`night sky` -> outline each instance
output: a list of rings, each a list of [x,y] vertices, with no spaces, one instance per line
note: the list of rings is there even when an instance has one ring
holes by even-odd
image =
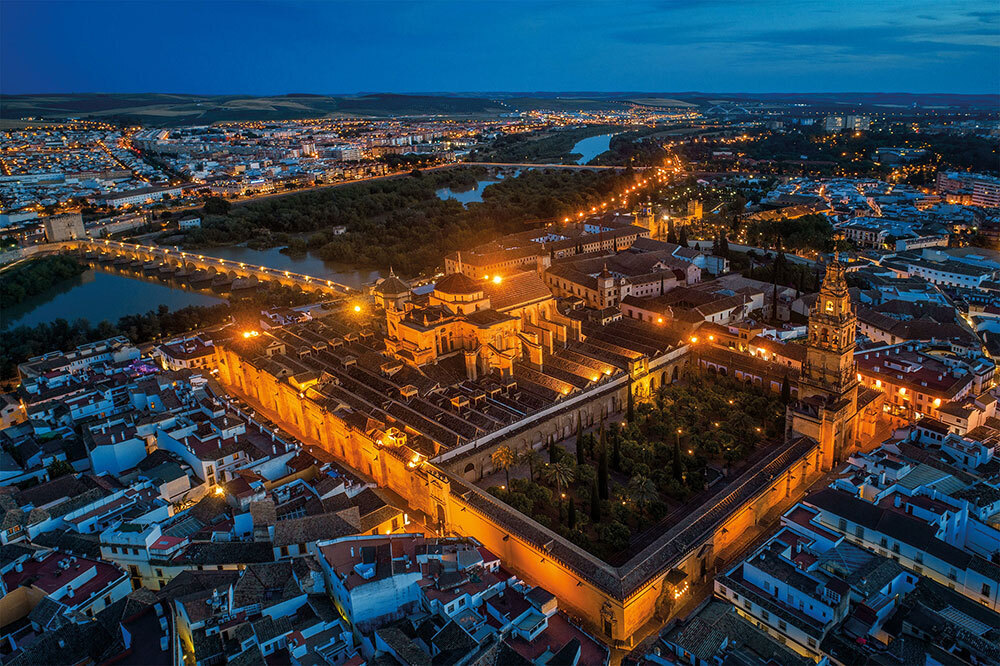
[[[139,2],[61,2],[1,0],[0,11],[0,91],[8,94],[58,92],[155,92],[239,94],[471,91],[514,91],[915,92],[994,93],[1000,90],[1000,4],[995,0],[872,0],[774,1],[764,0],[644,1],[484,2]]]

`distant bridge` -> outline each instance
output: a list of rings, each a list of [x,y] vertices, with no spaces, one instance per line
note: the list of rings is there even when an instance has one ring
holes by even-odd
[[[168,276],[183,272],[190,276],[201,270],[211,279],[222,278],[228,280],[255,278],[261,282],[275,282],[284,286],[298,288],[305,292],[313,292],[322,297],[359,295],[359,290],[327,279],[234,260],[229,260],[208,256],[197,252],[183,251],[176,248],[150,246],[103,239],[87,239],[58,242],[42,246],[41,252],[75,252],[93,256],[97,260],[110,257],[126,259],[142,263],[144,267],[154,263],[157,270],[164,269],[161,273]]]
[[[629,165],[612,165],[608,166],[602,165],[569,164],[529,163],[512,163],[490,162],[467,162],[459,164],[462,166],[482,166],[501,167],[524,168],[543,168],[562,169],[585,170],[591,169],[602,170],[625,170]],[[633,166],[634,171],[640,171],[654,167],[649,166]]]

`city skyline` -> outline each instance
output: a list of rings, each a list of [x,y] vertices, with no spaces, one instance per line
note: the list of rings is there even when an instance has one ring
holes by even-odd
[[[509,2],[505,3],[247,3],[220,3],[6,2],[0,12],[3,18],[0,77],[3,94],[75,92],[165,92],[199,94],[251,94],[464,91],[571,91],[838,92],[993,93],[1000,89],[1000,65],[993,56],[1000,43],[1000,14],[990,2],[967,3],[959,12],[930,2],[885,3],[875,8],[855,1],[832,7],[810,2],[729,3],[641,2],[623,8],[604,2],[578,3],[570,13],[562,3]],[[80,39],[79,26],[88,25],[87,39]],[[150,49],[150,31],[144,25],[158,28]]]

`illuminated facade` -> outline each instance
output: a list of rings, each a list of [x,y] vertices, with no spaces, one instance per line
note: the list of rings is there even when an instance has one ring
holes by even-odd
[[[823,453],[823,469],[828,470],[846,459],[862,441],[872,438],[881,409],[882,396],[877,392],[866,390],[859,394],[859,385],[854,356],[857,319],[853,309],[842,265],[835,260],[828,268],[820,291],[809,317],[807,349],[798,384],[798,400],[789,406],[787,420],[789,433],[808,436],[820,443]]]

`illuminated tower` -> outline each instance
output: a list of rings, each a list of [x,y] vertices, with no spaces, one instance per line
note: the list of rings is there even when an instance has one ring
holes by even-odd
[[[806,355],[799,380],[797,401],[789,405],[786,420],[790,432],[808,436],[820,442],[823,453],[823,468],[829,469],[846,458],[856,447],[859,434],[856,430],[858,386],[854,356],[857,319],[853,310],[842,265],[836,259],[828,268],[816,302],[810,313]]]
[[[659,236],[656,217],[653,206],[650,201],[640,205],[634,214],[635,221],[635,225],[650,230],[650,238],[658,238]]]
[[[843,394],[855,388],[857,383],[854,356],[857,319],[854,313],[842,265],[835,260],[828,268],[815,304],[810,312],[807,355],[802,368],[802,382],[809,393],[822,393]]]

